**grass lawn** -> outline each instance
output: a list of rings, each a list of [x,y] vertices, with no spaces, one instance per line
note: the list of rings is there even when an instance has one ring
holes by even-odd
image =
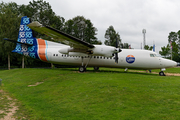
[[[164,120],[180,119],[180,77],[174,76],[160,76],[157,74],[130,72],[126,72],[122,69],[116,69],[104,68],[99,72],[94,72],[91,68],[85,73],[78,73],[76,68],[64,68],[62,69],[17,69],[0,71],[0,78],[3,80],[0,88],[9,93],[11,97],[16,98],[19,102],[19,110],[16,115],[20,118],[25,115],[27,119],[40,119],[47,120],[51,119],[56,120],[62,119],[67,120],[104,119],[116,119],[114,120],[121,119],[132,120],[136,119],[140,120],[157,119],[166,119]],[[167,72],[180,73],[180,68],[167,69]],[[28,86],[33,85],[35,86]]]

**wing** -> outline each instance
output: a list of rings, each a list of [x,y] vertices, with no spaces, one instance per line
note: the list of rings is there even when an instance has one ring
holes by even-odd
[[[77,38],[67,34],[61,31],[60,31],[48,26],[44,26],[38,22],[36,21],[34,22],[33,22],[27,25],[27,26],[33,30],[38,32],[42,34],[44,34],[48,36],[52,37],[52,38],[62,42],[65,44],[70,46],[74,48],[83,49],[94,48],[95,46],[86,42],[83,41]]]

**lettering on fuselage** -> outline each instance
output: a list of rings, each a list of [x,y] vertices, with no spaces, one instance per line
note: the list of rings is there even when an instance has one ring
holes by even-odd
[[[135,61],[135,57],[132,55],[128,55],[126,58],[126,62],[130,64],[134,63]]]

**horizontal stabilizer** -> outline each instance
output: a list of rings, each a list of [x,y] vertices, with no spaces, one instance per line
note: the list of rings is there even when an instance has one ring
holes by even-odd
[[[29,46],[33,46],[33,44],[24,43],[13,40],[7,39],[9,38],[4,38],[4,40],[6,40],[10,42],[17,43]]]

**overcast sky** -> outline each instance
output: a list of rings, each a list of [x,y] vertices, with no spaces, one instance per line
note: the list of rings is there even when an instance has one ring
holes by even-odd
[[[97,33],[97,38],[103,42],[105,41],[104,34],[107,29],[111,24],[118,33],[119,33],[123,43],[127,43],[131,44],[131,48],[140,49],[143,42],[143,37],[142,30],[146,28],[146,44],[150,46],[153,45],[153,41],[156,46],[156,53],[164,46],[168,45],[168,36],[171,31],[177,32],[180,28],[180,0],[43,0],[48,2],[52,7],[53,11],[58,15],[65,18],[65,20],[71,19],[79,15],[91,20],[91,21],[98,30]],[[27,5],[29,2],[29,0],[0,0],[6,2],[15,2],[19,5],[23,4]]]

